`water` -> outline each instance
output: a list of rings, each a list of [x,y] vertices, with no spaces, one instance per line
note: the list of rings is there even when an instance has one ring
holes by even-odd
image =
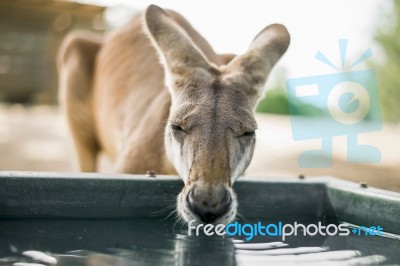
[[[0,224],[0,266],[7,265],[52,265],[44,263],[56,259],[59,266],[94,266],[163,265],[333,265],[398,265],[400,261],[400,240],[383,237],[360,236],[308,237],[300,236],[287,238],[283,243],[279,237],[258,237],[246,243],[265,243],[260,246],[247,246],[240,241],[227,237],[188,236],[186,232],[186,225],[177,225],[172,220],[149,219],[85,219],[1,219]],[[24,253],[28,251],[40,251]]]

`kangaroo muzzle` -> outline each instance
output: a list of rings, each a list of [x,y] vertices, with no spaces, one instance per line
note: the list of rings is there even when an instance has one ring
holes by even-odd
[[[212,223],[219,219],[228,214],[229,211],[232,204],[232,198],[230,193],[226,187],[222,185],[216,187],[206,186],[202,186],[194,185],[187,194],[186,199],[187,205],[190,211],[201,221],[205,223]]]

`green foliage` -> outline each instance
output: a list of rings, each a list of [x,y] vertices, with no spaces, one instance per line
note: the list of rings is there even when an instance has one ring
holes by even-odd
[[[282,90],[278,89],[271,89],[273,90],[268,90],[265,95],[259,102],[256,108],[256,112],[264,113],[285,114],[289,114],[289,108],[288,99],[286,95]]]
[[[375,64],[374,66],[377,70],[379,94],[382,115],[384,120],[396,122],[400,122],[400,1],[393,1],[393,6],[390,10],[390,14],[382,15],[386,19],[380,26],[376,35],[376,39],[383,49],[385,56],[385,60],[380,64]]]
[[[273,83],[273,89],[267,90],[264,97],[259,102],[256,108],[256,112],[263,113],[269,113],[285,115],[294,114],[294,115],[315,116],[321,115],[325,113],[316,107],[296,99],[290,104],[291,112],[289,110],[289,102],[284,85],[287,79],[287,69],[281,68],[276,71],[274,76],[275,80]]]
[[[267,91],[263,99],[261,99],[256,108],[256,112],[265,113],[282,114],[286,115],[290,114],[289,109],[289,103],[288,98],[286,94],[283,89],[272,89]],[[305,103],[299,100],[294,100],[291,104],[292,115],[317,116],[325,114],[322,110],[310,104]]]

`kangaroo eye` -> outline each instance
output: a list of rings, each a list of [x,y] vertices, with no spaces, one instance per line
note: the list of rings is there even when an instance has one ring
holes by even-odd
[[[244,133],[240,136],[245,137],[250,137],[255,135],[255,131],[249,131]]]
[[[171,127],[172,130],[177,131],[183,131],[183,130],[180,126],[172,124]]]

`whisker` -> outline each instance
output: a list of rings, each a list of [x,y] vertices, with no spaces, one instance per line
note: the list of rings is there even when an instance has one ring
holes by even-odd
[[[176,202],[172,202],[174,203],[170,204],[167,206],[159,210],[155,211],[154,210],[151,214],[152,217],[160,215],[172,209],[175,209],[176,207]]]
[[[176,215],[177,214],[177,210],[176,209],[172,211],[171,211],[169,215],[162,219],[162,220],[166,220],[172,216],[172,215]]]
[[[178,217],[177,215],[176,220],[174,223],[173,227],[173,231],[175,231],[176,224],[177,225],[180,221],[181,217],[179,215]]]
[[[238,211],[237,212],[237,216],[242,219],[244,219],[242,220],[246,223],[249,223],[248,219],[241,213]]]

